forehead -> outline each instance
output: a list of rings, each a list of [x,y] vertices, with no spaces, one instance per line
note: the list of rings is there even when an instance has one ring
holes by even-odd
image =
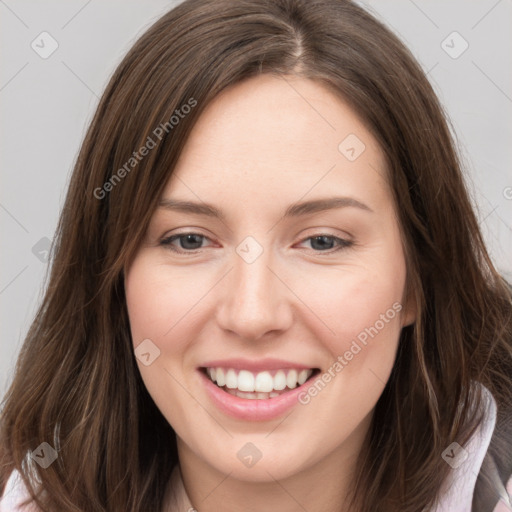
[[[271,196],[276,200],[297,200],[309,191],[327,194],[334,189],[353,189],[358,181],[360,188],[370,189],[385,185],[383,178],[385,165],[383,154],[376,141],[350,106],[318,82],[293,76],[280,77],[262,75],[236,84],[225,90],[208,105],[192,130],[164,192],[165,196],[176,194],[196,199],[206,195],[210,201],[220,189],[225,196],[230,192],[257,197]]]

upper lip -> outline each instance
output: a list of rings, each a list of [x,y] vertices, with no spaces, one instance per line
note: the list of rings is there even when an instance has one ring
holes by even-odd
[[[234,359],[214,360],[206,362],[201,365],[202,368],[216,368],[220,367],[225,368],[231,368],[241,370],[247,370],[255,372],[270,370],[289,369],[310,369],[315,368],[315,366],[292,362],[273,358],[269,358],[257,360],[252,360],[240,358]]]

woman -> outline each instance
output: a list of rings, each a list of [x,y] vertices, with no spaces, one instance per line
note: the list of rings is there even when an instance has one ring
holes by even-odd
[[[216,510],[401,511],[506,510],[506,486],[512,473],[511,294],[489,259],[463,182],[459,161],[440,105],[418,64],[393,34],[356,4],[332,0],[217,1],[187,0],[161,18],[137,42],[113,75],[81,148],[60,221],[48,291],[22,349],[15,378],[5,398],[1,427],[3,506],[6,510],[24,488],[41,492],[35,503],[42,510],[127,511]]]

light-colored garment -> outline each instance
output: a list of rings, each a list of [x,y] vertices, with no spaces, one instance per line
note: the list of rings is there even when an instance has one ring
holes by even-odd
[[[477,477],[485,455],[488,449],[496,421],[496,402],[488,390],[483,386],[484,396],[487,402],[487,409],[485,420],[471,438],[466,446],[464,452],[458,451],[456,447],[444,455],[446,460],[450,460],[454,466],[445,484],[445,491],[438,506],[433,508],[431,512],[471,512],[473,492]],[[33,504],[22,509],[18,505],[29,495],[17,471],[13,471],[8,481],[3,495],[0,501],[0,512],[39,512]],[[186,492],[178,464],[172,472],[170,488],[174,505],[172,509],[182,512],[191,512],[195,511]],[[511,512],[512,508],[505,503],[507,492],[512,497],[512,476],[506,488],[502,490],[504,497],[495,507],[494,512]]]
[[[452,448],[448,447],[442,455],[445,461],[450,461],[453,466],[443,486],[445,490],[439,504],[430,512],[471,512],[472,501],[475,484],[484,458],[489,446],[496,422],[497,405],[492,395],[485,386],[481,385],[483,397],[483,405],[486,409],[485,418],[463,449],[458,445]],[[503,499],[498,502],[493,512],[512,512],[512,508],[504,501],[507,500],[510,504],[510,495],[512,495],[512,477],[508,481],[507,488],[502,488]],[[496,480],[495,485],[502,484]]]

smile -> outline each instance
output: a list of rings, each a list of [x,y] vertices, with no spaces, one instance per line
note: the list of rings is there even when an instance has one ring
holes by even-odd
[[[231,394],[240,398],[249,399],[257,399],[261,400],[277,397],[305,383],[314,373],[315,369],[281,369],[258,372],[254,372],[244,369],[240,370],[232,368],[210,367],[205,369],[207,374],[210,378],[218,387]]]
[[[213,405],[222,413],[240,420],[249,421],[266,421],[277,418],[283,415],[289,410],[299,404],[298,396],[306,391],[308,387],[314,383],[315,378],[320,372],[320,368],[293,368],[252,371],[242,368],[232,368],[215,366],[197,368],[207,394]]]

